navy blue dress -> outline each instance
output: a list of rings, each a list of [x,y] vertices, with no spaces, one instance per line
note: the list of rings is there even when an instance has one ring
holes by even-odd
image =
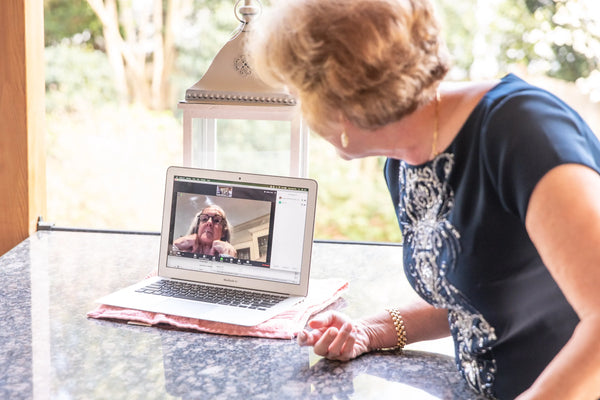
[[[413,288],[429,303],[449,310],[448,319],[454,342],[458,369],[472,389],[492,398],[510,399],[526,390],[569,339],[579,319],[542,262],[525,229],[525,219],[529,198],[537,182],[551,169],[564,163],[579,163],[600,172],[600,142],[577,113],[552,94],[530,85],[513,75],[508,75],[483,97],[449,147],[432,161],[419,166],[409,165],[400,160],[388,159],[385,168],[385,176],[396,210],[404,241],[404,270]]]

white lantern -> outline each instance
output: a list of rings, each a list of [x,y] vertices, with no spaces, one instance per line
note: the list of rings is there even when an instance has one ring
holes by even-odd
[[[238,0],[233,11],[241,24],[231,40],[221,49],[200,81],[186,91],[185,101],[180,102],[178,107],[183,111],[183,165],[214,169],[243,170],[247,172],[282,173],[268,164],[269,160],[281,169],[281,152],[281,148],[264,148],[285,138],[285,152],[289,154],[289,175],[305,177],[308,173],[308,158],[307,154],[309,131],[297,110],[296,100],[282,90],[270,87],[258,78],[249,64],[244,48],[244,37],[260,11],[261,3],[255,0]],[[229,127],[229,131],[237,132],[234,139],[222,132],[222,127]],[[253,141],[263,142],[258,147],[246,146]],[[238,127],[232,130],[232,123]]]

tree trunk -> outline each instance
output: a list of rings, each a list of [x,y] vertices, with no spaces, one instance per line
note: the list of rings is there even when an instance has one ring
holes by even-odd
[[[87,0],[91,7],[98,16],[103,26],[103,31],[105,42],[105,50],[115,75],[115,84],[119,93],[128,101],[142,104],[149,108],[160,110],[170,108],[170,90],[169,80],[175,60],[175,50],[173,28],[175,12],[174,6],[177,1],[171,0],[166,0],[166,11],[161,0],[154,0],[152,9],[145,13],[133,15],[131,0],[123,0],[115,0]],[[141,16],[136,21],[136,16]],[[152,47],[147,47],[150,42]]]
[[[121,101],[129,101],[129,91],[126,76],[125,67],[121,49],[122,45],[122,39],[119,32],[118,16],[116,0],[87,0],[90,6],[98,16],[103,26],[103,34],[105,42],[105,50],[114,75],[114,81],[116,89]]]
[[[156,27],[161,27],[165,26],[163,22],[163,11],[162,0],[154,0],[153,15],[153,20],[155,27],[153,36],[154,50],[153,56],[154,60],[152,67],[151,94],[151,106],[155,109],[159,109],[163,100],[162,91],[164,64],[165,60],[164,55],[163,29],[156,29]],[[167,26],[165,30],[169,30]]]

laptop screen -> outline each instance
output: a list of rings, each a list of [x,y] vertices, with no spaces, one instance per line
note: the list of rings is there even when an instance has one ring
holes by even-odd
[[[166,268],[219,274],[239,278],[247,278],[294,284],[300,283],[309,193],[308,188],[228,180],[174,175],[173,183]]]

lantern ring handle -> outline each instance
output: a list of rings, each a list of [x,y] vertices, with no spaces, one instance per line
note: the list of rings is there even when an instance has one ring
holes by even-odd
[[[258,16],[262,15],[262,4],[260,0],[250,0],[251,2],[254,1],[258,3],[258,7],[251,5],[247,4],[240,7],[239,8],[242,11],[238,11],[238,6],[242,1],[248,1],[246,0],[237,0],[237,1],[234,7],[234,15],[241,23],[245,24],[249,22],[249,19],[244,18],[245,15],[252,15],[257,14],[251,11],[258,9]],[[248,11],[245,14],[244,11]],[[242,15],[240,18],[240,14]]]

